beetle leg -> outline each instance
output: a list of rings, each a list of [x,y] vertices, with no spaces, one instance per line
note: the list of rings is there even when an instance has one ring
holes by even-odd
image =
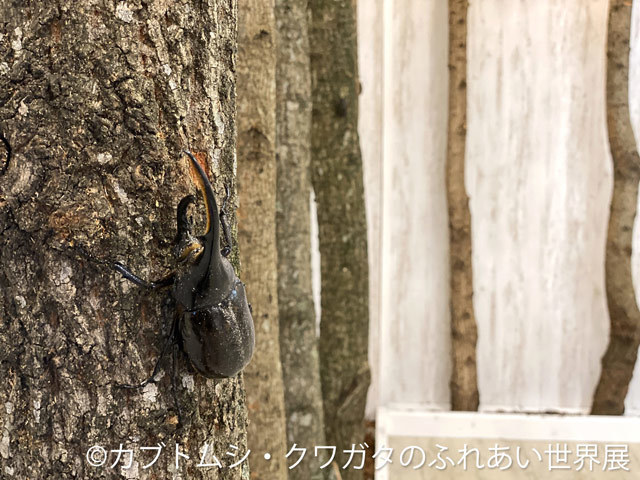
[[[151,376],[146,379],[146,380],[139,384],[119,384],[118,386],[122,388],[132,389],[136,389],[145,387],[149,383],[155,382],[155,376],[157,375],[162,358],[165,356],[169,347],[173,342],[173,338],[171,334],[166,340],[160,355],[156,361]]]
[[[177,412],[179,425],[183,425],[183,420],[182,413],[178,396],[177,392],[178,392],[176,379],[177,375],[177,365],[178,357],[177,359],[178,348],[178,344],[174,343],[173,351],[172,370],[172,386],[175,404]]]
[[[96,257],[85,249],[83,246],[76,246],[75,249],[83,256],[93,263],[115,269],[117,271],[125,278],[131,281],[137,285],[144,288],[154,290],[169,287],[173,284],[175,276],[175,272],[172,272],[158,280],[149,282],[142,279],[129,270],[128,268],[119,262],[113,262],[101,259]]]
[[[160,364],[163,358],[166,354],[170,346],[175,343],[175,333],[177,325],[178,319],[174,318],[172,325],[171,330],[164,344],[161,352],[154,366],[151,376],[146,379],[146,380],[139,384],[119,384],[118,386],[122,388],[132,389],[136,389],[145,387],[149,383],[155,382],[155,377],[159,370]]]
[[[141,287],[154,290],[168,287],[173,284],[175,275],[173,272],[158,280],[149,282],[142,279],[133,273],[125,266],[118,262],[114,262],[112,267],[116,270],[126,279]]]
[[[221,254],[226,258],[231,252],[233,244],[232,241],[232,237],[229,225],[227,220],[226,205],[228,200],[230,196],[229,188],[225,184],[225,189],[226,195],[223,201],[219,216],[226,242],[227,246],[221,249]]]

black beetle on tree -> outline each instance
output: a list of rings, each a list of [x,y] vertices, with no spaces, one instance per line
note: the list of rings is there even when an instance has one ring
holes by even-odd
[[[161,360],[171,345],[180,344],[197,371],[209,378],[226,378],[235,376],[250,362],[254,348],[254,329],[251,308],[247,301],[244,287],[227,257],[231,251],[231,236],[225,220],[225,200],[219,214],[212,186],[200,164],[190,152],[185,151],[197,173],[198,185],[205,202],[207,223],[205,233],[200,236],[193,236],[191,223],[187,216],[187,208],[196,201],[193,195],[186,196],[179,203],[177,210],[177,233],[175,241],[175,252],[177,267],[168,275],[159,280],[149,282],[140,278],[119,262],[114,262],[113,267],[127,279],[139,286],[154,290],[171,287],[171,294],[176,305],[173,323],[168,338],[149,378],[138,385],[121,385],[126,388],[140,388],[154,380]],[[221,224],[228,244],[221,251],[219,238]]]

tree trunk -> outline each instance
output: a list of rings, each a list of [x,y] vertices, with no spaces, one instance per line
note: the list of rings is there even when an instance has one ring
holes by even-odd
[[[359,85],[357,71],[355,4],[352,0],[310,0],[312,18],[309,37],[312,79],[312,180],[317,202],[321,264],[321,331],[319,344],[326,441],[340,452],[355,444],[357,449],[364,440],[364,411],[370,375],[367,359],[368,337],[368,276],[366,226],[362,164],[357,127]],[[362,478],[362,471],[352,468],[341,471],[345,480]],[[347,461],[336,454],[336,460],[341,467]]]
[[[608,135],[613,162],[614,182],[607,239],[605,268],[607,300],[611,324],[609,344],[602,360],[602,371],[594,396],[592,414],[623,414],[626,395],[635,365],[640,339],[640,312],[637,305],[631,271],[632,234],[637,205],[638,185],[640,178],[640,162],[632,129],[628,99],[630,29],[632,5],[628,0],[610,0],[607,46],[607,78],[606,87]]]
[[[163,294],[147,294],[107,268],[78,253],[85,250],[98,260],[121,260],[146,279],[159,277],[173,268],[171,241],[176,232],[175,211],[178,199],[194,189],[185,160],[179,161],[181,149],[189,148],[213,171],[218,192],[233,181],[235,140],[235,81],[236,12],[234,2],[116,3],[60,0],[52,2],[0,2],[3,19],[0,33],[0,129],[13,153],[5,173],[0,176],[0,371],[5,387],[0,390],[0,453],[3,478],[188,478],[248,478],[248,462],[228,469],[246,453],[246,412],[242,377],[210,381],[194,372],[183,354],[179,356],[174,377],[167,361],[163,362],[158,381],[140,390],[125,390],[116,384],[140,382],[148,376],[165,340],[172,317],[163,318]],[[86,455],[91,446],[101,446],[108,456],[103,466],[91,466]],[[225,468],[197,468],[206,444],[208,448],[207,462],[214,463],[213,453]],[[171,378],[177,379],[176,392],[185,426],[179,428]],[[130,467],[127,451],[113,468],[120,443],[134,455]],[[141,448],[158,446],[164,445],[155,465],[145,469],[157,452]],[[103,458],[100,450],[94,449],[88,457],[99,463]],[[176,457],[176,445],[186,457]]]
[[[277,218],[278,272],[278,294],[280,321],[280,341],[282,365],[285,388],[285,400],[288,442],[308,448],[325,444],[315,312],[312,294],[309,197],[311,189],[310,168],[311,90],[309,56],[307,0],[276,0],[277,46]],[[327,460],[306,454],[302,462],[289,472],[289,480],[303,480],[324,478],[320,467]]]
[[[446,174],[449,221],[450,265],[450,301],[452,344],[452,370],[450,382],[452,410],[476,411],[478,407],[479,399],[477,384],[476,359],[477,330],[473,305],[473,275],[472,268],[471,219],[465,185],[466,96],[467,88],[466,74],[467,64],[466,56],[468,0],[449,0],[449,111],[447,149],[447,169]]]
[[[277,284],[277,258],[275,216],[276,188],[275,125],[276,106],[275,77],[276,58],[275,47],[275,25],[273,0],[253,0],[240,3],[238,41],[239,46],[237,87],[238,95],[238,160],[240,208],[239,213],[239,246],[243,256],[243,277],[252,303],[256,334],[256,345],[253,362],[245,370],[250,423],[248,434],[249,447],[255,454],[251,465],[257,479],[287,479],[286,452],[286,431],[282,371],[280,361]],[[270,460],[263,456],[270,453]]]

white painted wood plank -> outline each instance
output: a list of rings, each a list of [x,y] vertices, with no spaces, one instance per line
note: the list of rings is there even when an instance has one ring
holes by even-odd
[[[629,83],[629,95],[631,119],[637,145],[640,145],[640,136],[640,3],[636,0],[633,2],[632,17],[631,40]],[[640,416],[640,363],[636,363],[636,366],[625,404],[625,415]],[[640,299],[640,230],[637,219],[634,226],[632,262],[632,273],[633,273],[637,299]],[[637,210],[640,211],[640,202]]]
[[[600,371],[600,359],[606,345],[609,324],[604,293],[604,248],[611,184],[611,161],[607,146],[604,101],[604,73],[607,0],[568,2],[556,0],[514,2],[503,0],[486,0],[471,3],[469,14],[469,100],[468,105],[467,180],[472,214],[475,305],[479,329],[478,354],[478,377],[482,410],[587,412]]]
[[[506,440],[548,440],[616,442],[640,443],[640,419],[630,419],[617,416],[588,416],[521,414],[501,414],[466,412],[445,412],[405,411],[381,407],[378,412],[378,426],[384,436],[397,436],[443,438],[498,438]]]
[[[357,2],[358,48],[359,78],[362,89],[359,99],[359,113],[358,126],[363,162],[368,238],[369,276],[369,321],[369,362],[371,370],[371,383],[368,393],[366,415],[367,419],[374,419],[378,396],[380,292],[381,247],[382,179],[382,121],[383,103],[382,99],[383,61],[383,39],[382,2],[377,1]]]
[[[428,406],[449,409],[450,339],[448,296],[448,226],[444,176],[447,118],[447,27],[448,17],[447,2],[436,0],[384,0],[385,41],[384,54],[384,134],[382,273],[380,371],[380,405]]]
[[[583,479],[636,478],[640,461],[640,419],[608,416],[573,416],[551,415],[496,414],[461,412],[418,412],[380,408],[377,415],[376,446],[390,448],[376,460],[375,480],[460,479],[479,480],[560,478]],[[583,452],[586,444],[595,449],[594,456],[599,461],[591,471],[588,461],[586,468],[580,468],[578,449],[581,444]],[[628,471],[611,472],[617,466],[611,454],[606,453],[609,446],[626,453]],[[505,470],[489,465],[489,458],[494,455],[496,446],[512,459],[511,465],[506,461],[501,465]],[[550,452],[557,448],[556,444],[568,450],[564,464],[568,470],[562,471],[550,467],[564,462]],[[410,446],[423,449],[427,460],[420,468],[421,454],[416,451],[412,461],[410,454],[404,456],[405,463],[402,467],[402,452]],[[467,468],[460,465],[463,450],[477,450],[468,459]],[[436,455],[441,453],[446,466],[441,466]],[[391,456],[392,463],[385,463],[384,458]],[[536,458],[533,447],[537,450],[540,462]],[[518,464],[520,457],[527,465]],[[477,468],[476,461],[480,462],[481,468]],[[453,465],[446,462],[450,458]],[[521,447],[522,455],[517,452]]]

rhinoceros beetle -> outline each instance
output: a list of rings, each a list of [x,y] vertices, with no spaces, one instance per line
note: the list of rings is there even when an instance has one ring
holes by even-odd
[[[174,318],[169,336],[149,378],[138,385],[120,385],[127,388],[140,388],[154,380],[159,364],[170,345],[180,345],[197,371],[208,378],[226,378],[235,376],[250,362],[254,348],[254,329],[251,308],[247,301],[244,285],[236,275],[233,266],[227,258],[231,250],[231,237],[226,220],[225,207],[228,195],[219,214],[213,189],[203,169],[190,151],[185,152],[196,172],[197,185],[203,197],[206,210],[206,230],[203,235],[195,236],[187,212],[189,206],[196,201],[192,194],[183,198],[177,208],[177,233],[174,243],[177,264],[175,270],[160,280],[148,282],[140,278],[118,261],[111,265],[126,278],[141,287],[153,290],[170,287],[175,306]],[[228,245],[220,250],[220,231],[221,225]],[[175,391],[175,374],[173,379]]]

